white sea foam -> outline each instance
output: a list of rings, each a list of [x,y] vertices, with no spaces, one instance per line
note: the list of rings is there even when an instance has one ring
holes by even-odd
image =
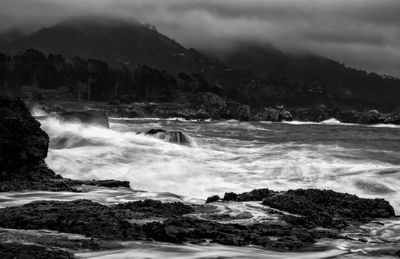
[[[116,179],[130,181],[132,188],[154,192],[170,192],[190,198],[205,198],[213,194],[222,194],[229,191],[237,192],[248,191],[255,188],[269,188],[279,190],[298,188],[325,188],[357,194],[366,197],[383,197],[389,199],[398,210],[400,206],[400,179],[394,177],[398,174],[380,174],[376,172],[395,171],[400,172],[400,166],[371,157],[364,157],[365,149],[345,148],[338,145],[289,142],[277,143],[264,143],[260,140],[240,140],[240,132],[257,132],[263,125],[233,121],[199,124],[190,124],[183,127],[181,122],[159,122],[155,125],[162,127],[167,126],[169,130],[173,130],[174,126],[188,130],[187,134],[192,136],[199,146],[194,148],[169,143],[151,136],[139,135],[134,131],[144,131],[155,122],[140,121],[132,124],[111,124],[111,129],[102,128],[72,123],[61,122],[55,119],[49,118],[41,121],[43,129],[50,135],[52,148],[60,137],[67,137],[62,142],[65,146],[50,149],[47,161],[50,167],[63,176],[76,179]],[[216,131],[228,133],[229,126],[239,136],[226,134],[235,138],[209,137],[206,135]],[[274,129],[273,124],[264,126],[264,134],[289,134]]]

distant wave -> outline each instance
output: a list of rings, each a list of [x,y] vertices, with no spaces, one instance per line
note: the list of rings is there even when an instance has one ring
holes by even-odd
[[[330,118],[321,122],[303,121],[282,121],[282,123],[294,125],[331,125],[350,126],[360,126],[365,127],[384,128],[400,128],[400,125],[390,124],[375,124],[371,125],[367,124],[349,123],[344,123],[334,118]]]
[[[137,118],[119,117],[109,117],[110,120],[115,120],[134,121],[150,121],[155,120],[176,121],[187,121],[196,122],[200,120],[194,119],[190,119],[190,120],[180,117],[161,118],[154,118],[150,117],[142,118]],[[204,121],[209,122],[211,121],[210,117],[209,119],[201,120],[199,121]]]

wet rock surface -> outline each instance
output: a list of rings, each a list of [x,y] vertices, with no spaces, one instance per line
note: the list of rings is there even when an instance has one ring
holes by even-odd
[[[291,213],[298,216],[284,215],[284,220],[292,224],[307,227],[325,227],[329,228],[340,229],[350,224],[359,224],[377,218],[389,218],[395,216],[393,207],[386,201],[382,199],[366,199],[357,197],[357,196],[344,193],[340,193],[329,190],[307,189],[290,190],[285,192],[278,192],[267,189],[256,189],[252,191],[240,194],[232,193],[226,193],[221,201],[234,201],[238,202],[247,201],[262,201],[262,204],[272,208]],[[217,195],[207,198],[207,202],[215,202],[221,199]]]
[[[147,200],[141,201],[122,203],[111,207],[121,212],[126,217],[138,219],[139,218],[160,217],[164,218],[169,217],[180,216],[194,212],[194,210],[191,206],[183,204],[179,202],[171,203],[162,203],[161,201],[153,200],[145,199]]]
[[[109,207],[98,203],[87,200],[76,200],[71,202],[49,201],[40,201],[34,202],[18,207],[11,207],[0,210],[0,227],[20,229],[45,229],[54,230],[67,233],[71,233],[82,234],[94,238],[121,240],[134,239],[139,237],[138,233],[135,231],[134,226],[124,220],[114,211]]]
[[[41,246],[49,247],[59,249],[61,248],[76,251],[83,250],[81,249],[97,250],[114,249],[121,248],[121,245],[114,242],[109,242],[94,238],[88,238],[82,235],[63,233],[55,231],[45,230],[32,230],[14,229],[0,228],[0,243],[4,243],[35,244]]]
[[[59,259],[70,259],[75,258],[73,254],[60,249],[51,248],[35,245],[28,244],[12,243],[0,243],[0,258],[7,259],[29,259],[33,258],[40,259],[46,259],[50,258]]]
[[[226,245],[240,246],[251,245],[256,245],[271,249],[282,250],[309,249],[316,240],[316,238],[325,237],[338,237],[338,235],[333,233],[326,233],[299,228],[288,225],[258,224],[249,225],[249,226],[237,224],[222,224],[215,222],[202,220],[186,217],[168,219],[162,223],[158,222],[149,223],[143,226],[143,230],[152,238],[159,241],[180,243],[181,242],[203,242],[206,240]]]
[[[192,207],[179,203],[165,203],[149,200],[141,202],[133,202],[115,205],[110,207],[86,200],[78,200],[70,202],[46,201],[35,202],[19,207],[4,208],[0,210],[0,227],[19,229],[48,229],[68,233],[75,233],[105,240],[152,240],[176,243],[189,242],[200,243],[206,240],[227,245],[242,246],[251,244],[279,250],[309,249],[318,237],[331,237],[340,238],[337,233],[312,230],[307,229],[301,226],[296,226],[289,224],[254,224],[250,225],[230,224],[223,224],[212,221],[201,220],[182,215],[193,211]],[[141,219],[145,217],[162,217],[166,220],[139,224],[129,223],[128,219]]]

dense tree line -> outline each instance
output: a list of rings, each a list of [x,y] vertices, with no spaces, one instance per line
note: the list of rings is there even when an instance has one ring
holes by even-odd
[[[30,49],[13,56],[0,54],[0,92],[16,95],[20,94],[24,88],[28,87],[51,91],[63,89],[65,100],[78,101],[103,101],[118,100],[126,103],[137,102],[167,102],[176,101],[178,93],[185,92],[192,94],[199,92],[210,92],[227,97],[235,101],[257,108],[280,105],[296,107],[307,107],[321,104],[348,109],[357,109],[378,108],[389,110],[399,106],[396,95],[400,90],[396,85],[397,79],[386,79],[394,81],[391,86],[379,88],[380,76],[372,73],[369,77],[371,82],[377,85],[373,90],[359,87],[361,80],[350,87],[343,85],[338,82],[333,86],[334,82],[329,84],[321,80],[305,80],[284,76],[270,75],[260,78],[248,70],[230,69],[222,69],[216,74],[211,75],[206,73],[196,74],[179,73],[172,75],[163,70],[153,68],[144,65],[140,65],[133,69],[121,64],[112,66],[102,61],[94,59],[85,59],[80,57],[66,58],[62,55],[50,54],[46,55],[34,49]],[[34,98],[41,99],[40,90]]]
[[[101,101],[108,101],[112,99],[120,99],[128,102],[139,101],[160,101],[167,102],[172,100],[173,91],[180,90],[191,92],[202,91],[214,91],[202,76],[197,74],[190,75],[183,73],[173,76],[162,70],[154,69],[147,66],[139,66],[132,71],[123,65],[116,67],[111,67],[106,63],[102,61],[94,59],[84,59],[79,57],[75,57],[68,59],[60,55],[50,54],[46,55],[34,49],[29,49],[24,52],[13,56],[0,54],[0,86],[2,92],[10,92],[16,94],[20,92],[22,88],[27,86],[36,87],[40,89],[55,90],[62,88],[67,89],[76,100]]]

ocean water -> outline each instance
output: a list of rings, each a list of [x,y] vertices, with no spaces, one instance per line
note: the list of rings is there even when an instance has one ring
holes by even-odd
[[[269,188],[275,190],[285,190],[299,188],[319,188],[351,193],[367,198],[386,198],[395,209],[396,214],[400,214],[400,127],[392,125],[381,125],[369,126],[342,124],[332,119],[321,123],[303,122],[272,123],[266,122],[212,121],[200,122],[175,119],[134,119],[110,118],[110,129],[82,125],[77,123],[67,123],[49,118],[40,121],[43,129],[49,134],[51,141],[47,162],[50,168],[64,177],[76,179],[116,179],[129,181],[133,191],[122,190],[94,189],[87,193],[56,193],[42,192],[6,193],[1,195],[1,207],[21,204],[39,199],[71,200],[81,198],[87,198],[107,204],[150,198],[166,201],[180,201],[190,203],[203,203],[208,196],[228,192],[243,192],[258,188]],[[82,253],[77,255],[86,258],[296,258],[374,258],[380,251],[394,249],[400,245],[400,221],[392,220],[382,224],[371,223],[357,229],[349,231],[348,235],[365,239],[369,242],[321,240],[320,245],[328,248],[321,251],[302,253],[281,253],[253,247],[240,248],[217,245],[174,245],[170,244],[130,242],[124,243],[125,249],[92,253]],[[246,211],[250,216],[235,223],[261,222],[269,217],[258,203],[228,203],[220,206],[221,213],[239,214]],[[166,130],[181,130],[196,142],[195,147],[182,146],[139,133],[154,128],[162,128]]]

